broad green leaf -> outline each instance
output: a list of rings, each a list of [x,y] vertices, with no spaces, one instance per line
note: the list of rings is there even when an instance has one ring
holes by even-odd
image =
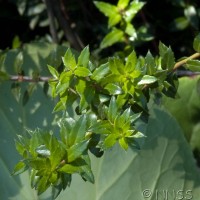
[[[118,42],[124,41],[123,40],[123,35],[124,35],[123,31],[115,28],[113,28],[112,31],[107,34],[104,38],[100,45],[100,46],[102,49],[110,46]]]
[[[198,34],[195,38],[193,43],[193,47],[195,51],[200,52],[200,34]]]
[[[53,76],[54,78],[58,79],[59,78],[59,74],[55,68],[49,65],[48,64],[48,68],[50,72]]]
[[[192,71],[197,72],[199,72],[200,70],[200,61],[198,60],[188,60],[186,63],[186,68],[187,68]]]
[[[143,7],[145,3],[144,2],[140,2],[137,0],[133,0],[135,1],[132,1],[128,7],[125,12],[125,21],[127,22],[131,22],[131,21],[142,7]]]
[[[109,70],[108,63],[106,63],[101,65],[99,66],[101,67],[96,68],[91,77],[92,79],[98,82],[103,78],[107,75],[105,74],[108,74]]]
[[[122,90],[118,85],[111,83],[107,84],[104,88],[104,89],[108,90],[111,95],[117,95],[122,94],[123,91]]]
[[[162,57],[161,60],[161,65],[162,69],[165,69],[172,70],[175,64],[175,59],[174,54],[170,47],[169,47]]]
[[[149,191],[151,195],[150,199],[156,199],[158,194],[162,194],[163,190],[169,192],[168,199],[172,200],[174,198],[173,194],[174,190],[176,195],[180,190],[188,193],[187,198],[194,199],[198,199],[200,194],[200,174],[195,162],[190,148],[185,140],[177,123],[169,114],[157,108],[152,111],[147,128],[146,133],[147,136],[144,143],[139,151],[129,149],[125,151],[116,145],[112,150],[106,152],[102,158],[98,158],[92,157],[92,168],[95,173],[95,184],[92,185],[81,180],[78,176],[74,176],[71,186],[68,191],[61,193],[60,198],[65,198],[66,194],[74,200],[91,200],[95,199],[102,200],[108,200],[112,199],[119,200],[130,200],[134,199],[143,200],[146,191]],[[77,188],[79,188],[79,192],[77,194]]]
[[[121,59],[117,58],[110,58],[109,61],[109,67],[112,73],[115,74],[120,75],[121,73],[124,74],[124,65]]]
[[[142,85],[151,84],[157,81],[157,78],[155,76],[145,75],[144,75],[140,81],[139,80],[138,85]]]
[[[78,58],[78,62],[77,65],[83,67],[87,68],[89,61],[90,52],[89,51],[89,46],[86,46],[81,52]]]
[[[74,70],[74,74],[80,77],[86,77],[91,75],[91,73],[89,69],[85,67],[77,67],[75,71]]]
[[[125,9],[128,5],[130,1],[131,0],[119,0],[117,4],[117,7],[120,9]]]
[[[191,78],[185,77],[180,78],[179,81],[178,94],[181,97],[175,100],[170,98],[165,97],[163,100],[165,102],[163,102],[167,110],[176,118],[183,130],[183,132],[187,140],[190,141],[191,138],[193,133],[194,126],[196,126],[199,122],[199,114],[197,114],[200,109],[200,103],[199,105],[200,97],[198,93],[198,84],[199,76]]]
[[[150,52],[148,50],[148,52],[145,58],[146,66],[147,74],[149,75],[153,75],[156,71],[156,64],[154,58]]]
[[[118,12],[118,11],[117,7],[111,4],[99,1],[94,1],[95,6],[106,16],[110,17],[115,16]]]
[[[70,47],[66,52],[63,58],[62,59],[65,66],[67,70],[74,70],[76,67],[76,61],[74,55],[73,56],[71,49],[70,51]]]

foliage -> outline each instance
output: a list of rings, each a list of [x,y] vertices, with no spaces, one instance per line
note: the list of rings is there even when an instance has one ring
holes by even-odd
[[[132,21],[145,4],[139,1],[119,0],[117,4],[95,1],[95,6],[108,17],[108,27],[110,31],[104,38],[100,46],[101,50],[117,43],[124,43],[123,51],[115,51],[115,55],[101,60],[99,52],[91,52],[88,45],[79,53],[65,45],[60,45],[37,42],[23,45],[17,35],[13,41],[13,49],[0,51],[0,87],[3,95],[0,101],[1,129],[3,133],[2,138],[1,164],[4,168],[1,174],[4,178],[13,167],[14,163],[19,162],[15,165],[12,175],[19,175],[20,180],[14,176],[11,181],[7,181],[4,189],[8,193],[2,193],[1,199],[17,199],[63,199],[66,194],[72,199],[130,199],[134,198],[141,199],[146,198],[144,191],[151,190],[151,198],[157,198],[157,192],[167,189],[173,199],[177,197],[179,190],[183,191],[184,197],[198,198],[199,194],[199,173],[194,161],[189,145],[199,154],[199,145],[198,138],[199,124],[193,121],[198,105],[199,81],[188,83],[181,79],[179,88],[177,75],[181,66],[185,66],[185,72],[198,73],[199,69],[199,58],[200,37],[198,33],[194,39],[193,44],[194,54],[176,61],[174,52],[171,47],[159,42],[158,47],[158,54],[148,51],[145,56],[140,55],[133,46],[139,42],[153,39],[147,34],[145,39],[141,40],[141,30],[134,27]],[[178,0],[176,7],[182,5],[188,24],[179,30],[185,29],[188,25],[196,26],[198,22],[196,17],[197,13],[195,7]],[[31,8],[28,1],[18,1],[27,7],[20,6],[20,12],[26,13],[31,9],[37,11],[37,3]],[[7,141],[13,141],[13,136],[18,154],[12,153],[12,163],[9,163],[7,153],[15,147]],[[194,91],[190,101],[186,100],[188,94],[184,93],[187,86],[191,90],[197,83],[197,95]],[[189,109],[185,112],[179,112],[180,106],[188,102]],[[53,22],[48,14],[52,37],[55,32]],[[30,174],[31,185],[21,189],[21,185],[27,184],[27,178]],[[176,120],[164,110],[163,104],[178,119]],[[77,48],[77,38],[70,40]],[[169,100],[169,97],[178,99],[181,95],[180,100]],[[183,126],[183,132],[179,126],[177,120]],[[46,0],[47,12],[50,12],[49,8]],[[60,20],[59,15],[55,15],[56,19]],[[188,143],[184,140],[184,136],[188,139]],[[81,184],[79,192],[76,188]],[[11,187],[16,180],[16,186]],[[73,31],[68,27],[71,35]],[[8,81],[14,81],[11,85]],[[83,185],[82,180],[87,181]],[[48,88],[47,80],[51,89]],[[136,180],[139,186],[135,185]],[[57,6],[61,6],[60,1]],[[193,104],[195,108],[193,113]]]

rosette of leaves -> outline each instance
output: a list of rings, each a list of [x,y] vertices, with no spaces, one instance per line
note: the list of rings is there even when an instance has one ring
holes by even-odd
[[[90,122],[89,116],[84,115],[76,121],[71,118],[65,118],[60,121],[60,140],[55,137],[52,132],[45,132],[41,130],[31,131],[27,131],[27,137],[18,136],[18,140],[16,142],[16,147],[18,151],[23,158],[15,167],[14,174],[18,174],[30,168],[31,168],[31,186],[37,190],[39,194],[43,193],[48,187],[52,186],[54,190],[54,198],[63,190],[71,184],[72,174],[79,173],[84,180],[89,182],[94,183],[94,179],[93,174],[91,170],[90,159],[88,155],[88,147],[90,140],[86,136],[86,131],[90,125],[89,120]]]
[[[135,28],[131,22],[135,16],[144,5],[144,2],[140,2],[137,0],[132,1],[128,0],[119,0],[117,4],[118,5],[115,5],[108,3],[100,1],[95,1],[94,3],[97,8],[107,17],[108,17],[108,27],[112,30],[105,36],[100,45],[101,48],[105,48],[110,46],[118,42],[128,42],[128,40],[133,41],[137,38],[137,32]]]

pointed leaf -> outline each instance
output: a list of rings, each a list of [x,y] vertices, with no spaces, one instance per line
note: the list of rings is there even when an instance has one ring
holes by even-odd
[[[95,6],[106,16],[108,17],[115,16],[118,12],[118,11],[117,7],[111,4],[99,1],[94,1]]]
[[[127,22],[131,22],[131,21],[142,7],[143,7],[145,3],[144,2],[140,2],[136,0],[135,0],[131,2],[130,7],[129,5],[125,12],[125,21]]]
[[[76,65],[87,68],[89,61],[90,52],[89,51],[89,46],[86,46],[81,52],[80,56],[78,58],[78,64]]]
[[[106,148],[110,148],[115,145],[117,141],[117,137],[119,137],[115,134],[111,134],[107,137],[106,138],[104,141],[104,144]]]
[[[57,70],[53,67],[49,65],[47,65],[50,72],[54,78],[58,79],[59,78],[59,74]]]
[[[100,65],[100,67],[96,68],[91,77],[92,79],[97,81],[98,82],[103,78],[104,78],[109,71],[108,63],[107,63]]]
[[[140,81],[139,80],[138,85],[152,84],[153,83],[157,81],[157,78],[153,76],[145,75],[144,75]]]
[[[70,70],[68,69],[73,70],[76,68],[76,62],[75,58],[70,49],[68,49],[65,54],[64,57],[62,57],[63,62],[67,70]]]
[[[110,101],[109,108],[108,107],[108,112],[107,116],[108,114],[108,119],[112,122],[114,122],[114,120],[117,115],[118,111],[118,107],[116,101],[114,97],[112,97]]]
[[[102,49],[110,46],[118,42],[124,41],[123,40],[123,35],[124,35],[123,31],[115,28],[113,28],[111,32],[110,32],[106,35],[101,43],[100,47],[102,48]]]
[[[200,34],[198,34],[195,38],[193,43],[193,47],[195,51],[200,52]]]
[[[168,48],[166,52],[164,54],[161,59],[161,65],[162,69],[165,69],[172,70],[175,64],[175,59],[173,51],[172,52],[171,48]]]
[[[128,5],[130,1],[131,0],[119,0],[117,6],[119,9],[125,9]]]
[[[58,170],[61,172],[62,172],[70,174],[78,173],[82,172],[82,170],[80,166],[75,166],[71,164],[66,164]]]
[[[78,143],[84,139],[86,131],[86,117],[87,116],[83,115],[77,120],[79,121],[76,121],[75,125],[72,129],[69,135],[69,142],[70,146],[74,145],[74,144]]]
[[[147,74],[149,75],[153,75],[156,71],[156,64],[154,58],[150,52],[148,50],[148,52],[145,58],[146,66],[147,70]]]
[[[111,83],[109,83],[109,85],[108,83],[104,89],[108,90],[111,95],[117,95],[122,94],[123,91],[122,90],[118,85]]]
[[[87,148],[89,142],[88,140],[84,140],[81,142],[77,143],[70,147],[71,148],[67,150],[68,156],[68,162],[70,163],[74,161],[82,155],[83,153]]]
[[[86,77],[91,75],[91,73],[89,69],[85,67],[77,67],[75,71],[74,70],[74,74],[80,77]]]
[[[129,73],[130,72],[134,71],[135,68],[137,63],[137,57],[135,51],[132,51],[127,58],[125,67],[125,71]]]

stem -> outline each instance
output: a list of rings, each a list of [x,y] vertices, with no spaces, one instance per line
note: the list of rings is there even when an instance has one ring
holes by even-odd
[[[43,77],[33,78],[28,76],[16,75],[10,75],[10,76],[9,80],[13,81],[24,82],[47,82],[54,77]]]
[[[180,61],[176,63],[173,69],[174,70],[175,70],[185,64],[186,64],[187,61],[193,59],[200,57],[200,53],[194,53],[194,54],[188,57],[187,58]]]

